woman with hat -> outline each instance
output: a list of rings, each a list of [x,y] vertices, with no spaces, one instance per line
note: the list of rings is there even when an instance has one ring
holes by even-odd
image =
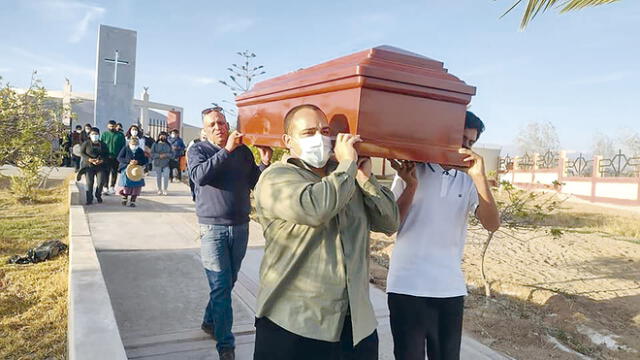
[[[167,140],[168,136],[167,132],[163,131],[159,133],[157,142],[152,145],[151,152],[151,157],[153,160],[153,168],[156,173],[157,181],[158,195],[167,195],[167,191],[169,179],[169,174],[170,170],[169,163],[173,156],[173,151],[171,146]]]
[[[121,174],[120,181],[120,188],[118,192],[122,197],[122,205],[126,207],[128,200],[129,195],[130,197],[129,207],[135,207],[135,201],[141,192],[141,188],[145,185],[144,178],[144,166],[148,161],[143,149],[140,146],[140,140],[136,137],[132,136],[129,140],[128,146],[123,147],[118,156],[119,167],[118,170]]]

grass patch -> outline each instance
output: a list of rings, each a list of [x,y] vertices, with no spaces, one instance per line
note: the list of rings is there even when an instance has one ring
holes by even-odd
[[[23,255],[28,249],[38,245],[45,240],[58,239],[68,244],[68,204],[67,181],[54,188],[39,190],[38,203],[26,205],[16,203],[6,186],[0,188],[0,359],[62,359],[66,358],[68,256],[65,252],[53,260],[37,264],[21,265],[6,264],[9,257],[16,254]]]

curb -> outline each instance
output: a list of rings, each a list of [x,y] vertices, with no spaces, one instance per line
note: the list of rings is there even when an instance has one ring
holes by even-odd
[[[69,253],[68,335],[68,359],[73,360],[81,360],[85,359],[98,360],[110,360],[127,359],[126,354],[115,317],[106,285],[102,273],[91,235],[88,222],[84,208],[81,204],[84,184],[72,180],[68,187],[70,208],[69,215]]]

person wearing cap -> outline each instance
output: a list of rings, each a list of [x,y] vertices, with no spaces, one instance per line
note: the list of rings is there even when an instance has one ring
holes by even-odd
[[[158,190],[158,195],[167,195],[170,168],[169,167],[169,162],[173,155],[173,150],[167,141],[168,135],[165,131],[159,133],[157,142],[154,143],[151,148],[151,156],[153,163],[153,168],[156,173],[157,186]]]
[[[140,140],[136,137],[131,137],[128,145],[122,148],[117,158],[119,165],[118,172],[121,174],[118,192],[122,197],[121,205],[126,206],[128,201],[130,195],[129,207],[136,207],[135,203],[141,192],[142,187],[145,185],[144,176],[144,171],[143,167],[148,161],[143,149],[140,146]]]
[[[257,182],[262,170],[270,164],[272,153],[271,148],[258,148],[261,156],[261,166],[256,164],[252,151],[241,142],[242,134],[236,131],[231,132],[221,107],[215,107],[202,110],[203,126],[207,139],[191,146],[188,155],[188,166],[190,177],[195,182],[196,202],[196,212],[200,226],[201,258],[210,289],[208,302],[205,309],[201,329],[217,340],[216,347],[221,360],[233,360],[235,356],[235,339],[232,331],[233,317],[231,292],[238,277],[238,273],[248,245],[249,215],[251,209],[250,192]]]
[[[466,169],[432,163],[392,162],[392,166],[397,172],[391,188],[397,200],[402,223],[390,261],[387,283],[388,302],[395,358],[399,360],[425,359],[425,347],[429,360],[459,359],[463,320],[464,297],[468,294],[461,266],[469,214],[476,216],[484,228],[495,232],[500,226],[499,214],[486,177],[483,158],[471,149],[486,126],[474,113],[467,112],[459,153],[465,155],[464,161],[470,165]]]

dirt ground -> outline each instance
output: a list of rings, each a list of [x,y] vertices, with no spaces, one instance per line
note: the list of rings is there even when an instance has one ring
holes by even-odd
[[[593,231],[567,232],[558,240],[541,231],[517,234],[513,237],[504,235],[494,238],[489,248],[486,263],[487,276],[491,284],[492,298],[486,299],[480,274],[481,251],[487,233],[479,230],[469,231],[463,265],[470,293],[465,304],[465,330],[487,345],[516,359],[640,359],[640,243],[633,239]],[[372,237],[372,281],[384,289],[388,262],[395,238],[374,233]],[[615,214],[631,221],[640,221],[636,213],[577,203],[567,203],[569,211],[591,214]]]

